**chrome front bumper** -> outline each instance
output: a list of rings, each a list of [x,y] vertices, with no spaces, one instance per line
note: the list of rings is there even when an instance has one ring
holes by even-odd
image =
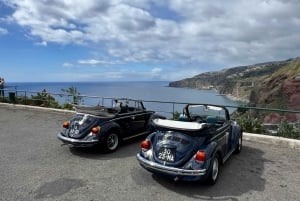
[[[63,136],[61,133],[58,133],[57,136],[58,139],[62,141],[62,142],[66,144],[70,144],[76,146],[91,146],[99,143],[99,140],[93,140],[91,139],[89,140],[75,139]]]
[[[161,164],[151,161],[148,160],[141,156],[139,152],[136,157],[141,166],[142,166],[150,171],[154,172],[167,174],[177,176],[202,176],[206,174],[206,169],[200,169],[196,170],[184,169],[172,167],[165,166]]]

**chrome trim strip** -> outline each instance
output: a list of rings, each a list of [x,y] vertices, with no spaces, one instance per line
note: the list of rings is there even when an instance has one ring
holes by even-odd
[[[58,139],[64,142],[72,144],[96,144],[100,141],[96,140],[86,140],[74,139],[67,137],[64,136],[60,133],[58,133],[57,136]]]
[[[123,138],[123,140],[128,140],[132,138],[138,137],[139,136],[144,135],[149,133],[149,131],[145,131],[147,132],[143,132],[129,137]]]
[[[103,118],[103,116],[99,116],[87,113],[77,112],[75,113],[78,114],[85,115],[97,118]],[[112,117],[109,118],[112,118],[116,115],[113,116],[112,114]],[[107,117],[106,116],[106,118],[107,118]]]
[[[217,130],[216,132],[219,132],[217,135],[214,136],[209,140],[213,141],[220,138],[224,137],[224,133],[228,132],[229,128],[229,125],[226,125],[226,129],[225,126],[218,129]],[[225,129],[221,131],[222,132],[218,131],[222,129]]]
[[[142,116],[147,114],[150,112],[145,112],[141,113],[137,112],[139,113],[124,113],[119,116],[120,117],[114,118],[113,118],[110,120],[108,121],[113,121],[123,119],[125,119],[138,116]],[[131,115],[126,115],[129,114]]]
[[[147,169],[154,170],[152,171],[157,171],[163,173],[170,174],[176,176],[202,176],[206,174],[206,169],[192,170],[183,169],[179,168],[165,166],[152,161],[147,160],[138,153],[136,156],[139,163]]]

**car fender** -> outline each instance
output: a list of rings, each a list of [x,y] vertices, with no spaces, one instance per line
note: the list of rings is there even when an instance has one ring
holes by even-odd
[[[209,158],[212,157],[212,156],[217,149],[218,145],[215,141],[211,141],[208,145],[207,144],[205,150],[206,154]]]
[[[222,152],[222,147],[215,141],[211,141],[207,146],[205,150],[207,156],[206,163],[206,167],[208,168],[210,164],[210,162],[212,158],[215,154],[218,154],[221,158],[222,160],[223,159],[224,156]],[[221,163],[222,161],[221,159]]]
[[[121,129],[120,125],[112,121],[108,122],[104,123],[106,124],[101,125],[101,128],[99,137],[100,139],[104,139],[108,133],[112,130],[114,130],[118,132],[118,134],[121,134]]]
[[[232,139],[231,139],[233,144],[236,145],[238,142],[238,138],[239,140],[240,135],[242,135],[242,130],[240,126],[236,124],[232,126]]]
[[[213,141],[209,142],[211,143],[205,145],[205,147],[201,147],[200,151],[201,150],[204,150],[206,153],[206,160],[208,166],[213,155],[217,152],[221,150],[221,148],[219,147],[217,142]]]

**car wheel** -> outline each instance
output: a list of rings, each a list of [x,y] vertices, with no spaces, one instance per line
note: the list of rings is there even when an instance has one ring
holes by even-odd
[[[238,154],[239,153],[241,152],[242,148],[242,134],[240,134],[239,137],[238,142],[235,149],[234,153]]]
[[[220,166],[220,162],[218,154],[215,154],[212,159],[209,171],[208,180],[207,179],[208,183],[208,184],[213,185],[216,183],[219,175]]]
[[[116,151],[119,145],[119,138],[118,134],[114,133],[116,132],[113,132],[109,133],[105,139],[105,151],[109,152],[113,152]]]

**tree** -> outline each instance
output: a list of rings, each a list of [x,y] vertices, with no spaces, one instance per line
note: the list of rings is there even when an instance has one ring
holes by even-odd
[[[40,93],[39,91],[36,96],[32,95],[31,98],[33,102],[34,105],[49,107],[58,107],[58,103],[56,102],[55,98],[50,95],[46,90],[47,89],[43,89]]]
[[[72,97],[72,104],[76,104],[77,105],[82,103],[83,102],[82,97],[81,97],[79,92],[78,92],[76,87],[72,86],[67,89],[61,89],[62,92],[67,93],[68,98],[71,97]]]

